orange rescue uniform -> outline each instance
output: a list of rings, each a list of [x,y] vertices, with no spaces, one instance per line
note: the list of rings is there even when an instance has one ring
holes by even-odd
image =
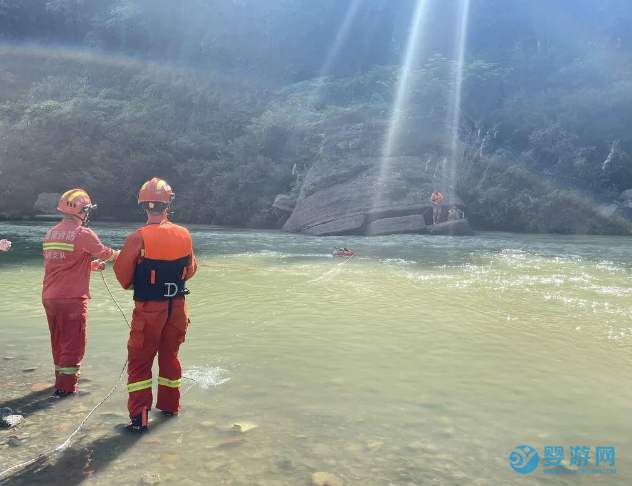
[[[78,220],[64,219],[45,235],[43,247],[45,273],[43,283],[42,302],[45,310],[51,337],[52,352],[55,368],[55,389],[70,393],[76,391],[81,366],[87,342],[87,326],[90,272],[97,269],[96,261],[91,261],[93,256],[103,261],[113,258],[113,250],[103,245],[97,236],[91,229],[83,227]]]
[[[180,406],[181,367],[178,357],[179,346],[184,342],[189,320],[184,295],[188,293],[185,282],[195,274],[197,267],[189,232],[184,228],[169,222],[165,215],[149,216],[148,224],[132,233],[127,239],[113,267],[118,281],[124,289],[134,289],[135,308],[133,312],[130,335],[128,342],[128,412],[132,418],[152,408],[152,364],[157,353],[159,367],[157,408],[165,412],[178,413]]]

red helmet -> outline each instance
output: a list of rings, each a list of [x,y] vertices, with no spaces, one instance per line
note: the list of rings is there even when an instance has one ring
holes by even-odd
[[[141,188],[138,197],[138,203],[147,202],[158,202],[168,204],[175,198],[175,195],[167,182],[158,178],[153,178],[145,183]]]
[[[57,208],[60,211],[65,214],[77,216],[81,214],[86,214],[95,207],[86,191],[79,189],[72,189],[63,194],[60,199]]]

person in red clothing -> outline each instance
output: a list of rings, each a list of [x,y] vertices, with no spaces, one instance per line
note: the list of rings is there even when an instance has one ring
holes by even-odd
[[[152,406],[152,367],[154,359],[158,353],[159,375],[156,408],[168,416],[176,415],[180,409],[180,389],[182,374],[178,353],[180,346],[184,341],[189,322],[185,296],[189,293],[185,282],[195,274],[197,268],[191,237],[188,230],[169,221],[167,215],[170,204],[175,197],[169,185],[161,179],[154,178],[143,185],[139,193],[138,202],[148,216],[147,224],[129,235],[113,268],[120,285],[125,289],[133,289],[135,305],[128,344],[128,411],[132,421],[126,426],[129,431],[147,431],[148,414]]]
[[[64,215],[64,219],[47,233],[43,241],[44,270],[42,301],[49,326],[56,379],[54,397],[59,398],[76,393],[80,370],[87,342],[87,326],[90,272],[105,269],[105,261],[115,260],[119,252],[103,245],[95,233],[85,226],[88,222],[90,212],[95,208],[86,192],[81,189],[72,189],[61,196],[57,207]],[[91,261],[94,256],[99,260]]]

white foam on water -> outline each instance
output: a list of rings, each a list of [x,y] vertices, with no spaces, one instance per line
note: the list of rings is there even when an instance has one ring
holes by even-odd
[[[195,383],[204,389],[206,389],[212,386],[217,386],[227,382],[231,379],[226,376],[229,372],[225,369],[218,367],[198,367],[194,366],[184,370],[183,375],[195,381]]]

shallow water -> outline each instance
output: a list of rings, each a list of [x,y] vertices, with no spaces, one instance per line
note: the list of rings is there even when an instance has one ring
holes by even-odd
[[[365,238],[313,238],[273,232],[258,232],[191,226],[195,249],[202,266],[190,284],[191,325],[180,354],[185,371],[183,412],[168,422],[152,414],[149,433],[137,439],[120,432],[127,419],[124,381],[87,422],[69,448],[8,481],[16,485],[138,485],[144,473],[159,473],[163,484],[310,485],[312,472],[329,472],[351,485],[562,485],[629,484],[632,479],[632,389],[630,382],[632,315],[632,255],[629,238],[536,236],[484,233],[472,238],[409,236]],[[15,430],[0,430],[0,471],[62,444],[86,415],[114,386],[125,362],[128,328],[97,274],[92,275],[88,345],[78,399],[52,403],[43,384],[51,384],[52,368],[48,331],[41,303],[41,240],[49,225],[0,223],[0,237],[10,237],[15,247],[0,256],[0,302],[2,306],[0,352],[0,405],[21,408],[27,420]],[[595,469],[595,447],[615,447],[615,475],[590,475],[570,464],[570,446],[590,447],[587,469]],[[520,474],[511,469],[509,455],[523,443],[537,449],[541,464],[531,474]],[[119,248],[134,226],[94,225],[103,242]],[[563,446],[566,467],[557,474],[545,474],[544,447]],[[103,274],[127,316],[132,313],[131,295],[118,287],[110,267]],[[357,255],[349,261],[329,257],[338,244],[353,248]],[[241,434],[228,430],[233,423],[252,423],[258,426]],[[23,440],[18,448],[6,444],[11,435]],[[244,440],[222,444],[235,436]]]

